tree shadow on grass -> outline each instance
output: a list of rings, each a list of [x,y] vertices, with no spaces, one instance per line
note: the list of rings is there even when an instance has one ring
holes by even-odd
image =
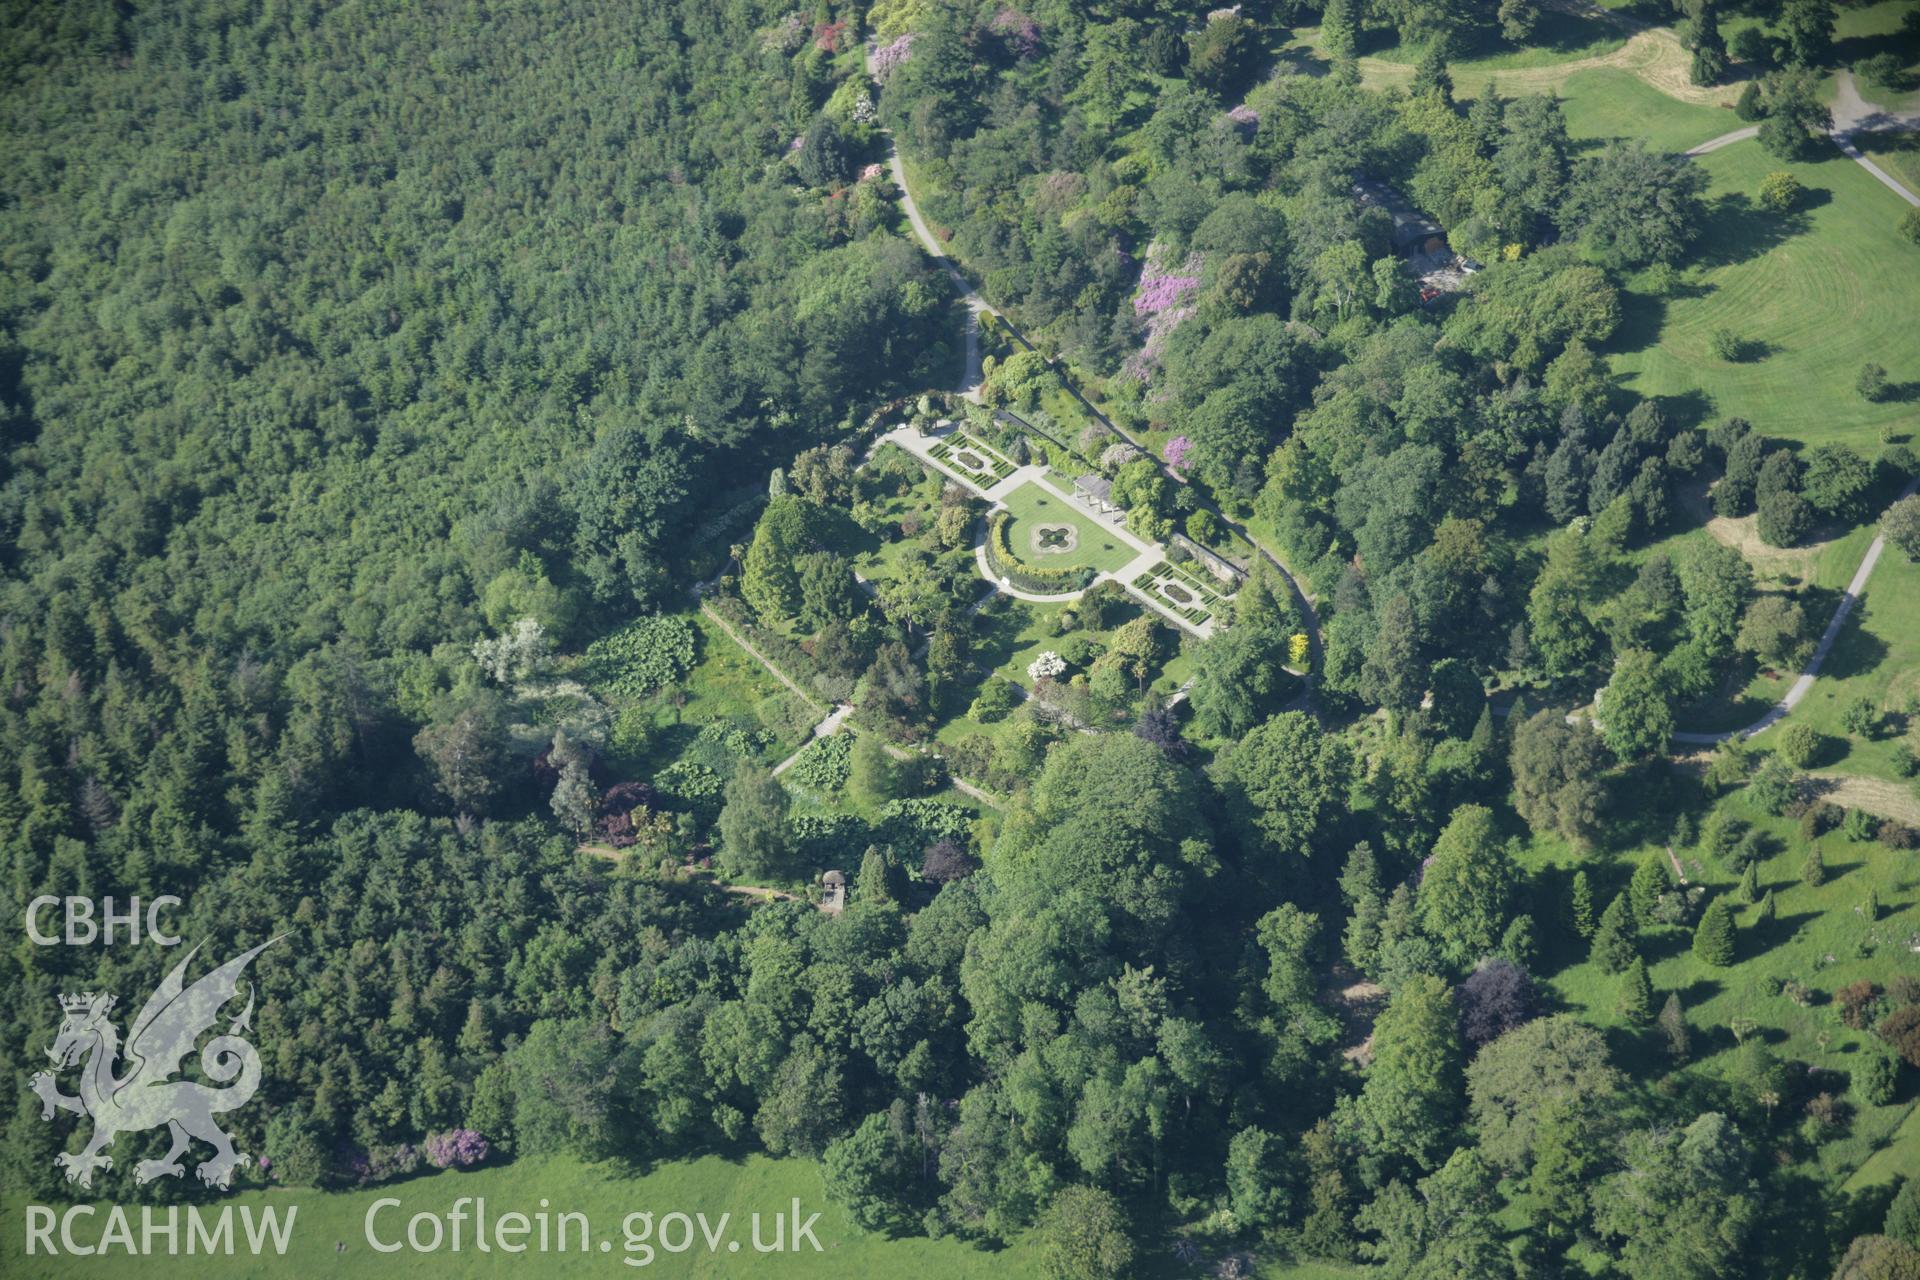
[[[1028,620],[1027,605],[1011,603],[1003,609],[991,614],[984,612],[977,616],[978,622],[971,638],[972,658],[975,665],[984,671],[991,672],[1005,664],[1018,648],[1019,634]]]
[[[1704,426],[1715,414],[1716,406],[1712,397],[1704,391],[1696,388],[1677,394],[1651,397],[1673,430]]]
[[[1838,36],[1832,41],[1830,62],[1837,67],[1853,67],[1865,60],[1882,53],[1892,53],[1902,57],[1903,61],[1911,61],[1913,54],[1910,37],[1899,29],[1890,32]],[[1903,73],[1894,89],[1899,92],[1905,92],[1915,87],[1920,78],[1910,73]]]
[[[1802,912],[1789,914],[1779,914],[1771,921],[1753,923],[1742,928],[1740,952],[1747,957],[1774,950],[1792,940],[1802,925],[1820,917],[1820,912]],[[1777,889],[1786,887],[1784,883],[1773,887]]]
[[[1619,352],[1637,352],[1649,349],[1658,343],[1667,316],[1668,300],[1663,297],[1628,290],[1620,293],[1620,320],[1607,343],[1608,350]],[[1614,377],[1615,385],[1624,391],[1623,383],[1627,375],[1619,374]]]
[[[1823,666],[1822,675],[1842,679],[1876,670],[1886,660],[1889,650],[1887,644],[1876,635],[1864,628],[1863,606],[1856,605],[1854,614],[1843,628]]]
[[[1782,214],[1756,208],[1750,198],[1743,192],[1729,192],[1711,202],[1697,242],[1697,260],[1705,267],[1731,266],[1757,258],[1810,229],[1810,211],[1831,201],[1831,194],[1823,189],[1811,188],[1804,193],[1798,207]]]
[[[1742,338],[1737,340],[1733,363],[1750,364],[1759,362],[1779,353],[1783,350],[1779,345],[1763,339],[1754,339]]]

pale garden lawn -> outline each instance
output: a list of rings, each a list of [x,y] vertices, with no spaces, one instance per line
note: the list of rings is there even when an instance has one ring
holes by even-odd
[[[1740,142],[1698,159],[1711,178],[1710,198],[1735,195],[1739,203],[1717,205],[1699,244],[1701,267],[1683,273],[1684,284],[1669,298],[1643,293],[1644,275],[1623,298],[1623,324],[1607,347],[1615,374],[1629,392],[1678,398],[1704,422],[1737,414],[1765,434],[1812,444],[1840,441],[1871,457],[1880,450],[1883,433],[1911,434],[1920,422],[1920,334],[1909,321],[1920,292],[1920,249],[1895,234],[1905,204],[1861,168],[1828,147],[1821,160],[1789,164],[1778,161],[1753,142]],[[1768,172],[1789,169],[1808,190],[1801,208],[1784,216],[1753,209],[1751,199]],[[1874,404],[1854,390],[1861,367],[1870,362],[1884,366],[1898,394]],[[1727,328],[1753,352],[1736,363],[1712,354],[1713,334]]]

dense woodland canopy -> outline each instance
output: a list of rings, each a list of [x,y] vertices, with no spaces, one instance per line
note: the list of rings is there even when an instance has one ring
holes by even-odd
[[[1813,1276],[1880,1220],[1809,1179],[1793,1117],[1830,1096],[1751,1037],[1735,1077],[1689,1072],[1687,1012],[1646,976],[1655,943],[1727,964],[1736,926],[1654,862],[1625,877],[1530,875],[1518,856],[1530,837],[1583,853],[1667,836],[1653,825],[1741,787],[1772,814],[1796,813],[1794,770],[1723,751],[1698,784],[1659,763],[1677,713],[1753,663],[1803,652],[1809,617],[1714,541],[1655,551],[1691,487],[1777,545],[1860,520],[1913,469],[1910,453],[1785,448],[1766,427],[1620,393],[1595,349],[1617,328],[1625,272],[1686,263],[1708,212],[1696,168],[1636,143],[1574,144],[1551,96],[1458,103],[1433,57],[1407,92],[1362,90],[1350,62],[1363,37],[1467,52],[1523,45],[1539,14],[1527,3],[1191,4],[899,0],[805,11],[739,0],[683,5],[16,4],[0,40],[0,833],[10,896],[183,893],[189,937],[292,934],[280,963],[259,969],[272,1117],[240,1125],[283,1183],[346,1186],[405,1173],[430,1135],[477,1130],[501,1157],[565,1152],[637,1162],[753,1148],[819,1160],[828,1190],[865,1229],[1008,1241],[1040,1223],[1059,1257],[1120,1258],[1124,1242],[1186,1229],[1411,1277],[1551,1275],[1592,1262],[1635,1277],[1725,1276],[1759,1253]],[[1313,700],[1289,706],[1308,623],[1278,572],[1258,571],[1193,657],[1188,708],[1153,706],[1140,690],[1171,644],[1151,623],[1118,627],[1075,694],[1123,731],[1088,732],[972,675],[975,503],[939,492],[895,576],[865,592],[838,546],[923,478],[895,452],[854,468],[873,407],[950,382],[960,318],[873,174],[886,124],[926,186],[925,208],[988,296],[1137,429],[1185,437],[1180,485],[1137,457],[1110,467],[1135,529],[1201,531],[1218,511],[1269,530],[1323,624]],[[664,768],[632,706],[682,696],[703,645],[685,614],[688,587],[717,569],[714,609],[857,715],[858,738],[773,779],[752,726],[710,723]],[[159,954],[8,950],[0,962],[6,1074],[25,1077],[59,990],[154,982]],[[1390,176],[1484,266],[1454,300],[1421,299],[1360,179]],[[1016,723],[1001,745],[951,755],[1007,801],[979,822],[903,782],[926,762],[888,754],[958,718]],[[846,914],[743,902],[659,866],[710,851],[733,876],[788,884],[826,865],[857,868]],[[1591,958],[1667,1063],[1551,1007],[1536,974]],[[5,1133],[7,1185],[57,1194],[56,1135],[26,1094]],[[1718,818],[1676,842],[1750,870],[1764,837]],[[1916,989],[1858,1001],[1915,1066]],[[1280,29],[1315,19],[1332,35],[1333,66],[1274,60]],[[1011,404],[1051,373],[1037,356],[992,367],[984,397]],[[807,787],[862,796],[863,816],[794,811]],[[1876,1048],[1854,1091],[1890,1101],[1899,1067]],[[529,681],[557,645],[588,692]],[[1365,982],[1378,998],[1370,1036],[1340,988]],[[1603,685],[1604,733],[1563,713]],[[575,851],[584,836],[635,850],[617,867]],[[1074,602],[1089,632],[1119,592]],[[1768,1224],[1778,1204],[1803,1207],[1797,1233]],[[1527,690],[1493,714],[1491,684]]]
[[[477,858],[481,836],[426,835],[405,809],[440,809],[412,740],[421,725],[487,722],[469,649],[485,631],[531,613],[567,643],[679,597],[691,530],[739,497],[739,479],[834,433],[891,387],[924,385],[919,358],[950,331],[941,293],[909,244],[802,183],[784,159],[796,127],[794,48],[769,34],[768,6],[102,5],[11,5],[3,27],[0,387],[6,444],[0,506],[0,754],[9,894],[189,891],[202,931],[249,901],[263,926],[332,915],[341,944],[304,948],[303,963],[364,977],[371,947],[421,992],[437,972],[461,988],[439,1040],[442,1069],[469,1004],[500,1025],[474,1044],[482,1063],[536,1011],[506,996],[518,930],[556,927],[536,871],[506,865],[497,903],[424,874],[440,907],[378,925],[326,893],[338,815],[372,806],[355,828],[421,853],[448,840]],[[346,1047],[388,1013],[332,1023],[331,1046],[301,1060],[333,1081],[319,1101],[329,1130],[417,1071],[423,1025],[342,1076]],[[8,1052],[16,1054],[78,954],[35,954],[7,980]],[[444,954],[449,930],[481,927],[490,938],[463,963]]]

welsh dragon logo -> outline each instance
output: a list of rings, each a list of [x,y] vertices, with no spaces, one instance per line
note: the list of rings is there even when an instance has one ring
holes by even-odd
[[[112,1158],[102,1154],[118,1134],[168,1126],[173,1146],[163,1159],[140,1161],[134,1172],[141,1185],[161,1176],[182,1176],[180,1159],[195,1138],[212,1146],[216,1154],[196,1167],[201,1182],[225,1188],[235,1168],[250,1163],[250,1155],[236,1151],[214,1117],[242,1106],[256,1093],[262,1076],[258,1051],[240,1033],[249,1032],[254,1003],[251,983],[245,1009],[201,1049],[200,1064],[205,1076],[226,1088],[173,1078],[201,1035],[214,1025],[221,1008],[236,996],[243,970],[276,937],[229,961],[187,986],[183,977],[199,946],[179,962],[151,995],[132,1024],[126,1040],[124,1074],[116,1074],[121,1042],[108,1016],[117,1001],[112,994],[62,995],[64,1020],[48,1056],[60,1070],[82,1063],[77,1097],[60,1094],[53,1072],[36,1072],[28,1086],[43,1100],[43,1119],[51,1120],[58,1109],[90,1117],[95,1128],[84,1150],[55,1157],[68,1181],[90,1189],[95,1168],[111,1170]]]

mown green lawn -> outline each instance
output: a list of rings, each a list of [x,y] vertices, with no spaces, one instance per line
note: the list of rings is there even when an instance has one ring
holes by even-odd
[[[1895,226],[1905,205],[1861,168],[1833,151],[1817,162],[1783,164],[1749,141],[1701,157],[1716,203],[1696,253],[1699,262],[1675,297],[1661,299],[1635,290],[1623,295],[1623,323],[1609,345],[1614,372],[1627,390],[1677,399],[1679,408],[1707,421],[1730,414],[1745,417],[1762,433],[1813,444],[1838,440],[1872,456],[1880,449],[1882,432],[1911,433],[1920,418],[1920,335],[1906,322],[1920,293],[1920,247],[1897,239]],[[1809,191],[1803,208],[1784,216],[1752,208],[1751,197],[1769,171],[1790,169]],[[1863,400],[1853,388],[1861,367],[1870,361],[1885,367],[1902,394],[1879,404]],[[1711,338],[1722,327],[1731,331],[1754,352],[1735,364],[1712,354]]]
[[[1456,83],[1478,92],[1481,77],[1488,71],[1550,66],[1611,53],[1626,44],[1626,34],[1618,27],[1601,19],[1541,6],[1539,18],[1526,46],[1517,48],[1500,45],[1449,62],[1449,72]],[[1375,33],[1376,40],[1363,40],[1360,54],[1414,67],[1424,53],[1423,47],[1398,41],[1391,29]]]
[[[849,520],[838,522],[840,537],[833,549],[849,555],[857,572],[869,580],[882,581],[899,577],[901,560],[908,555],[928,548],[916,539],[907,537],[900,527],[902,522],[912,518],[924,529],[931,529],[938,516],[945,478],[929,471],[920,482],[911,486],[906,494],[888,494],[874,500],[873,505],[886,516],[889,526],[884,537],[875,537]]]
[[[1908,563],[1896,550],[1884,552],[1850,623],[1831,652],[1819,679],[1792,714],[1830,738],[1827,753],[1817,764],[1823,771],[1876,777],[1911,786],[1893,767],[1894,749],[1903,736],[1909,706],[1920,704],[1920,567]],[[1845,707],[1860,696],[1869,699],[1886,717],[1879,735],[1870,741],[1848,736],[1840,721]]]
[[[1855,75],[1858,91],[1865,100],[1879,107],[1891,109],[1910,109],[1920,104],[1920,44],[1902,36],[1901,20],[1913,8],[1911,0],[1881,0],[1877,3],[1841,6],[1836,9],[1834,58],[1838,64],[1851,66],[1882,52],[1905,53],[1904,65],[1907,75],[1904,87],[1884,88]]]
[[[1671,151],[1683,151],[1743,125],[1730,109],[1684,103],[1656,90],[1630,72],[1611,68],[1596,68],[1573,73],[1559,90],[1570,137],[1577,140],[1617,137],[1645,139],[1649,145]]]
[[[1920,195],[1920,130],[1884,130],[1857,134],[1854,139],[1855,145],[1871,160],[1910,190]]]
[[[1107,572],[1117,571],[1140,553],[1112,531],[1084,514],[1069,497],[1031,482],[1016,487],[1004,500],[1012,518],[1008,531],[1010,545],[1016,558],[1035,567],[1088,567]],[[1064,526],[1071,527],[1077,540],[1070,550],[1051,553],[1037,546],[1036,535],[1043,526]]]

